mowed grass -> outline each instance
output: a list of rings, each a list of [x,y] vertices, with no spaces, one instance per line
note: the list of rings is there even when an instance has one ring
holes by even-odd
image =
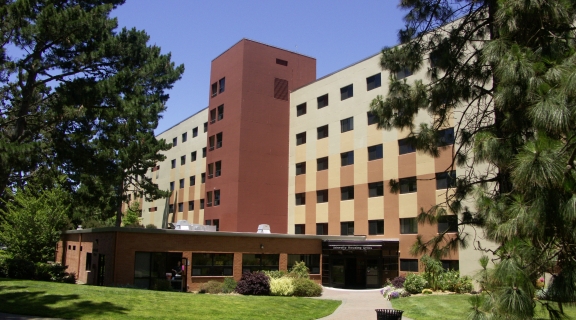
[[[289,297],[251,296],[231,295],[211,295],[118,288],[33,281],[0,279],[0,312],[49,317],[76,319],[241,319],[318,319],[333,313],[342,301]]]
[[[471,310],[471,306],[469,302],[470,295],[463,295],[454,294],[450,295],[428,295],[396,299],[390,300],[395,309],[404,310],[403,316],[409,317],[414,320],[435,320],[439,319],[446,320],[459,320],[466,319]],[[564,306],[564,312],[572,319],[576,319],[576,307]],[[541,305],[537,304],[537,316],[541,319],[549,319],[546,312],[542,312]]]

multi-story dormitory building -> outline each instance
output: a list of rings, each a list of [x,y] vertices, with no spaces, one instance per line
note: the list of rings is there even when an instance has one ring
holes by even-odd
[[[315,75],[316,61],[309,57],[249,40],[243,39],[213,60],[208,90],[209,106],[157,136],[173,143],[173,148],[165,152],[166,159],[149,173],[159,188],[172,190],[171,198],[142,203],[142,225],[153,224],[164,230],[114,228],[66,232],[57,252],[59,260],[75,265],[82,281],[101,284],[131,283],[149,287],[177,260],[182,260],[188,272],[181,283],[186,290],[196,290],[202,282],[225,276],[240,278],[242,271],[258,269],[287,269],[298,259],[306,261],[316,281],[328,286],[358,288],[381,286],[385,280],[401,273],[420,270],[419,259],[408,253],[418,234],[429,238],[446,229],[456,232],[455,220],[449,217],[437,225],[417,224],[416,217],[421,209],[444,202],[458,169],[447,172],[452,162],[454,138],[453,119],[446,125],[440,157],[435,158],[416,151],[404,140],[409,132],[378,130],[369,111],[369,102],[378,95],[386,95],[389,74],[380,68],[378,54],[317,80]],[[478,269],[474,249],[454,251],[442,261],[445,267],[460,269],[462,273],[469,274]],[[191,223],[217,226],[217,232],[166,230],[168,224],[187,219]],[[405,72],[399,75],[409,82],[425,78],[424,70],[416,74]],[[392,178],[400,182],[400,193],[391,193],[388,184]],[[271,234],[255,234],[259,224],[270,224]],[[429,116],[423,113],[416,118],[418,122],[426,121]]]

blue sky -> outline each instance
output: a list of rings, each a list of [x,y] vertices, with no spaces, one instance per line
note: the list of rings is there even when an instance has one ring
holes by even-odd
[[[404,12],[398,9],[398,0],[292,0],[288,1],[266,0],[221,0],[217,1],[183,0],[127,0],[125,4],[113,11],[111,15],[118,18],[119,27],[143,29],[150,35],[150,43],[161,47],[164,54],[170,52],[175,63],[185,65],[185,73],[169,93],[168,108],[159,123],[156,133],[160,133],[200,110],[208,106],[210,63],[217,56],[243,38],[247,38],[317,58],[317,77],[321,77],[379,52],[383,47],[397,44],[397,32],[403,25]]]

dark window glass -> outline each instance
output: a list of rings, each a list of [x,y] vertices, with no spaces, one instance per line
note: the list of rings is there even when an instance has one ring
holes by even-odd
[[[457,260],[441,260],[442,266],[445,270],[449,271],[450,270],[458,271],[459,269],[459,261]]]
[[[232,276],[233,274],[234,253],[192,253],[192,276]]]
[[[204,203],[205,203],[204,199],[200,199],[200,209],[204,209]]]
[[[217,95],[218,87],[217,82],[216,82],[211,85],[211,97],[213,97]]]
[[[219,93],[223,93],[225,90],[225,78],[223,78],[219,80]]]
[[[210,124],[212,124],[216,122],[216,109],[214,109],[210,111]]]
[[[218,133],[216,136],[216,148],[220,148],[222,147],[223,139],[223,133]]]
[[[405,67],[396,73],[396,75],[398,80],[399,80],[403,79],[412,75],[412,71],[409,68]]]
[[[306,144],[306,132],[303,132],[296,135],[296,145]]]
[[[368,221],[369,225],[369,235],[383,235],[384,233],[384,220],[382,219],[378,220],[370,220]]]
[[[319,127],[317,129],[317,139],[321,139],[325,138],[329,136],[328,129],[328,125],[323,125],[325,126]]]
[[[284,66],[287,66],[288,65],[288,61],[280,59],[276,59],[276,64]]]
[[[85,270],[91,270],[92,260],[92,253],[86,253],[86,259]]]
[[[307,107],[306,103],[305,103],[298,105],[296,108],[297,113],[297,117],[303,115],[307,113]]]
[[[182,136],[181,140],[183,141],[181,142],[186,142],[187,140],[187,133],[183,133]]]
[[[305,234],[305,224],[296,224],[295,227],[295,234]]]
[[[316,235],[328,235],[328,223],[317,223],[316,226]]]
[[[192,129],[192,137],[196,137],[198,134],[198,127],[196,127]]]
[[[417,234],[418,232],[418,228],[417,219],[415,218],[400,218],[400,234]]]
[[[353,97],[353,85],[351,84],[347,86],[340,89],[341,95],[341,100],[344,100]]]
[[[183,212],[183,207],[184,209],[183,203],[178,203],[178,212]]]
[[[216,231],[219,231],[219,219],[215,219],[213,220],[213,224],[216,228]]]
[[[201,183],[205,183],[206,178],[206,174],[205,173],[201,173]]]
[[[202,158],[205,158],[206,157],[206,153],[207,149],[205,146],[203,149],[202,147]]]
[[[220,203],[220,190],[215,190],[214,193],[214,206],[218,206]]]
[[[184,188],[184,181],[185,181],[184,179],[180,179],[179,182],[179,187],[180,189]]]
[[[376,116],[371,112],[367,112],[367,124],[369,125],[376,124],[377,122]]]
[[[410,178],[405,178],[399,179],[400,187],[400,193],[403,194],[408,193],[417,192],[417,182],[416,177],[408,177]]]
[[[170,191],[173,191],[174,189],[174,182],[172,182],[174,181],[170,182]]]
[[[347,152],[341,153],[341,166],[345,166],[354,164],[354,151],[351,151]]]
[[[171,204],[169,206],[169,213],[174,213],[174,206],[175,205]]]
[[[217,112],[218,112],[217,119],[219,121],[223,119],[224,113],[224,105],[220,105],[219,107],[218,105]]]
[[[194,201],[188,201],[188,210],[190,211],[194,210]]]
[[[248,254],[244,253],[242,256],[242,272],[269,271],[275,271],[279,270],[279,254]]]
[[[416,149],[411,140],[407,138],[405,139],[398,140],[399,149],[399,153],[400,155],[414,152],[416,151]]]
[[[181,165],[184,165],[186,162],[186,156],[184,155],[185,156],[181,156]]]
[[[318,107],[316,108],[320,109],[325,107],[328,106],[328,94],[326,94],[317,98]]]
[[[407,271],[414,272],[418,272],[418,260],[416,259],[400,259],[400,271]]]
[[[453,127],[451,128],[443,129],[438,132],[439,135],[438,146],[445,146],[454,144],[455,139],[454,134],[454,129]]]
[[[288,254],[288,270],[292,269],[293,266],[298,262],[303,261],[310,272],[310,274],[320,274],[320,254]]]
[[[447,172],[444,172],[436,173],[436,184],[437,190],[452,188],[456,187],[456,171],[451,171]]]
[[[341,133],[353,130],[353,117],[352,117],[345,119],[341,120]]]
[[[449,233],[458,232],[458,217],[455,215],[447,215],[443,216],[438,217],[438,233],[442,233],[447,232]]]
[[[328,202],[328,190],[319,190],[315,193],[317,193],[317,203],[324,203]]]
[[[296,163],[296,175],[305,174],[306,172],[306,162]]]
[[[176,159],[172,159],[171,162],[171,168],[175,168],[176,166]]]
[[[378,182],[370,183],[368,184],[369,190],[369,197],[374,197],[383,196],[384,192],[383,193],[384,188],[383,183],[382,181]]]
[[[197,161],[196,160],[197,156],[197,152],[195,151],[193,152],[191,152],[191,162]]]
[[[348,186],[344,187],[341,187],[341,200],[349,200],[354,199],[354,186]]]
[[[341,235],[354,235],[354,222],[341,222]]]
[[[208,122],[205,122],[203,126],[203,132],[206,133],[208,129]]]
[[[221,170],[222,166],[221,161],[217,161],[215,164],[215,176],[217,177],[221,176]]]
[[[383,145],[381,144],[377,145],[376,145],[368,147],[368,159],[369,161],[383,158]]]
[[[377,88],[381,86],[381,74],[379,73],[377,74],[366,78],[367,87],[367,91]]]
[[[305,205],[305,193],[299,193],[295,194],[295,204],[298,205]]]
[[[177,137],[173,138],[173,147],[176,146],[177,146]]]
[[[190,186],[194,186],[195,184],[195,176],[190,176]]]
[[[317,171],[327,170],[328,168],[328,157],[325,157],[317,159]]]
[[[212,195],[212,191],[210,191],[206,193],[206,201],[207,199],[206,205],[207,207],[211,207],[212,205],[212,199],[213,201]]]

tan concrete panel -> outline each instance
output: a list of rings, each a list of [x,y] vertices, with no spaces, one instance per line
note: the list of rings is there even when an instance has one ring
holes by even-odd
[[[329,170],[324,170],[316,172],[316,186],[314,190],[322,190],[327,189],[329,188],[328,177]]]
[[[327,137],[329,138],[325,138],[318,140],[316,140],[316,156],[319,158],[324,157],[329,155],[329,139],[331,138]]]
[[[384,160],[382,159],[377,159],[379,160],[374,160],[367,162],[367,172],[366,183],[376,182],[385,180],[384,179]]]
[[[385,202],[386,200],[384,196],[380,196],[382,197],[376,197],[368,198],[368,220],[384,219],[385,218],[384,213],[384,208]]]
[[[354,204],[355,200],[347,200],[343,201],[340,201],[340,221],[354,221]]]
[[[415,152],[407,154],[401,155],[398,156],[398,177],[401,178],[416,176],[416,154]]]
[[[351,150],[353,150],[355,146],[354,143],[354,130],[352,130],[340,134],[340,148],[339,153]]]
[[[328,188],[339,188],[340,186],[340,172],[341,162],[339,154],[334,156],[329,157],[328,181]]]
[[[320,203],[316,204],[316,222],[319,223],[328,223],[329,221],[329,217],[328,212],[329,207],[328,203]]]
[[[369,171],[368,167],[372,161],[368,162],[367,147],[363,146],[354,150],[354,184],[364,184],[368,182]]]
[[[454,187],[450,189],[445,189],[437,190],[435,191],[436,195],[436,203],[437,205],[441,205],[442,207],[446,208],[446,204],[447,198],[453,196],[455,191]]]
[[[398,159],[398,155],[399,151],[398,144],[396,140],[389,142],[385,142],[383,145],[383,171],[385,180],[398,179],[398,166],[399,164]]]
[[[439,149],[440,153],[439,157],[435,159],[435,172],[441,172],[445,171],[451,166],[453,157],[453,146],[447,146],[447,147]]]
[[[329,193],[328,212],[329,215],[328,220],[329,235],[340,235],[340,195],[341,197],[340,191],[340,187],[334,188],[329,189]]]
[[[204,213],[204,209],[200,209],[198,212],[198,223],[203,224],[204,224],[205,221],[204,216],[205,218]]]
[[[367,145],[370,146],[378,144],[383,143],[383,130],[377,129],[377,125],[371,125],[367,127],[367,137],[366,142],[367,140]]]
[[[294,158],[295,163],[298,163],[303,162],[307,160],[306,155],[306,144],[302,144],[295,147],[295,160]]]
[[[416,175],[421,175],[426,174],[435,173],[435,158],[421,151],[416,151]]]
[[[357,184],[354,189],[354,223],[355,221],[354,230],[355,235],[368,235],[368,189],[367,184]]]
[[[416,217],[419,212],[417,192],[413,192],[415,193],[401,194],[399,196],[399,218],[403,218]]]
[[[295,176],[295,185],[294,192],[297,193],[301,193],[306,191],[306,175],[308,174],[301,174],[303,175],[299,175]]]
[[[349,186],[354,185],[354,167],[357,165],[353,164],[355,165],[344,166],[346,167],[340,167],[340,186]]]
[[[406,138],[410,134],[410,130],[408,129],[405,129],[401,130],[397,130],[397,139],[400,140]]]
[[[314,191],[306,192],[306,201],[305,208],[306,212],[305,217],[305,228],[307,233],[315,234],[316,226],[316,200],[315,202],[316,192]]]
[[[294,209],[294,224],[305,224],[306,222],[306,207],[305,205],[301,205],[299,206],[295,206]]]

